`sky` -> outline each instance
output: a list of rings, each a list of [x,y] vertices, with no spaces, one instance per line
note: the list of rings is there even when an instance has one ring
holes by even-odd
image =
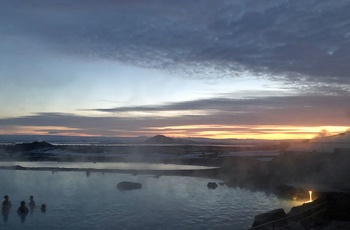
[[[253,0],[98,0],[0,0],[0,134],[95,136],[153,136],[159,134],[175,137],[282,139],[312,138],[319,135],[341,133],[350,128],[350,0],[263,0],[259,1]]]

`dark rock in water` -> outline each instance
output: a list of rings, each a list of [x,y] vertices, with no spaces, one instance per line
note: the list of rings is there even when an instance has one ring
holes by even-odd
[[[132,182],[124,181],[119,183],[118,183],[117,187],[118,189],[123,191],[128,190],[140,189],[142,188],[142,184],[140,183]]]
[[[268,224],[267,223],[280,219],[284,218],[287,216],[283,209],[278,209],[271,211],[255,216],[254,222],[252,226],[252,227],[256,227],[265,224],[267,224],[258,229],[272,229],[273,226],[276,230],[277,229],[286,225],[286,221],[285,219],[274,223]]]
[[[217,183],[213,182],[208,182],[207,187],[210,189],[216,189],[218,187]]]

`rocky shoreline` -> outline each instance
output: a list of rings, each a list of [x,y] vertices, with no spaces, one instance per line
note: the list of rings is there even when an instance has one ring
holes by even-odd
[[[330,192],[324,194],[317,199],[311,202],[307,202],[300,206],[294,207],[286,214],[283,209],[277,209],[255,216],[254,222],[252,225],[251,230],[279,229],[300,230],[315,230],[338,229],[350,229],[350,193],[340,193]]]

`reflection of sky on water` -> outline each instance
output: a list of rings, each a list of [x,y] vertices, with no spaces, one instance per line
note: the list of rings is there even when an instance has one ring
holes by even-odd
[[[140,163],[131,163],[109,162],[102,162],[104,163],[98,162],[94,163],[88,162],[63,162],[41,161],[35,162],[0,162],[0,166],[19,166],[32,168],[31,167],[39,168],[44,167],[63,168],[67,168],[90,169],[107,169],[130,170],[187,170],[206,169],[215,168],[213,167],[200,166],[188,165],[164,164]]]
[[[220,156],[274,156],[274,157],[279,155],[280,153],[280,151],[278,150],[270,150],[266,151],[265,150],[261,151],[246,151],[232,152],[228,153],[220,154]]]
[[[284,202],[278,199],[273,195],[267,195],[261,192],[252,192],[237,188],[231,188],[224,186],[220,186],[215,190],[208,189],[206,185],[210,180],[203,178],[172,176],[163,176],[156,178],[145,175],[134,176],[125,174],[93,172],[88,176],[83,172],[63,172],[2,170],[0,175],[1,195],[8,194],[13,205],[7,223],[0,219],[0,229],[35,229],[39,230],[46,229],[78,229],[116,229],[116,225],[123,229],[246,229],[251,226],[254,216],[260,213],[281,207],[288,208],[298,204],[291,202]],[[29,201],[29,195],[33,195],[37,205],[31,214],[27,215],[23,224],[15,212],[21,200]],[[117,190],[116,184],[124,180],[142,183],[142,189],[124,192]],[[44,202],[47,206],[47,212],[42,214],[39,207]]]

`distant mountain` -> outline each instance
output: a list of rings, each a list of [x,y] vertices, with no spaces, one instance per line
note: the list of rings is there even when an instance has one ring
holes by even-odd
[[[163,135],[157,135],[155,136],[150,138],[146,140],[145,141],[146,144],[193,144],[198,143],[193,141],[177,138],[176,139],[167,137]]]
[[[53,147],[53,145],[49,143],[44,141],[40,142],[34,141],[36,142],[28,143],[17,144],[13,146],[9,146],[8,149],[8,150],[15,151],[29,151],[43,149],[49,149]]]
[[[163,135],[157,135],[155,136],[150,138],[145,141],[145,143],[150,144],[173,144],[175,143],[174,139],[167,137]]]
[[[100,145],[109,144],[142,144],[146,143],[151,144],[188,144],[217,145],[255,145],[279,143],[282,141],[280,140],[276,141],[270,140],[246,139],[221,139],[199,138],[192,137],[186,138],[173,138],[167,137],[163,135],[159,135],[152,137],[147,136],[127,137],[123,137],[93,136],[88,137],[84,136],[71,136],[49,135],[0,135],[0,144],[13,144],[30,143],[36,141],[45,141],[55,145],[64,144],[102,144]],[[344,138],[348,135],[344,134]]]
[[[149,138],[144,136],[134,137],[111,137],[97,136],[93,137],[79,136],[71,136],[49,135],[0,135],[0,143],[11,143],[16,144],[32,142],[37,141],[45,141],[56,144],[137,144],[142,143]]]

